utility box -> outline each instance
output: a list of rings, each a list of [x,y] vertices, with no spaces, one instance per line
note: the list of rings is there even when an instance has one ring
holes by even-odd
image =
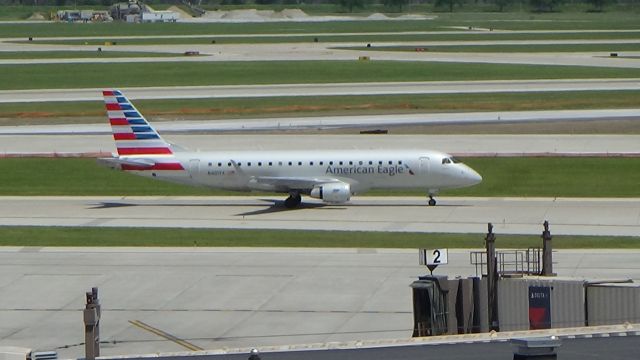
[[[587,284],[587,326],[622,324],[626,322],[631,323],[640,323],[640,284],[634,283],[611,283],[607,284]]]
[[[581,280],[541,277],[522,277],[518,278],[500,278],[497,288],[499,331],[512,331],[585,326],[585,281]]]

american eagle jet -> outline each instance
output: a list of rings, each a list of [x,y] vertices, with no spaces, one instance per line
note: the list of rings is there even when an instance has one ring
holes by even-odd
[[[191,152],[174,146],[163,139],[128,99],[119,90],[104,90],[103,95],[117,150],[117,157],[101,159],[110,166],[139,175],[180,183],[228,190],[247,191],[253,190],[289,194],[283,204],[288,208],[298,207],[304,194],[327,203],[336,204],[348,202],[353,194],[365,192],[370,189],[395,189],[424,188],[429,197],[429,205],[434,206],[436,202],[433,196],[443,189],[467,187],[480,183],[483,179],[477,172],[448,154],[427,150],[312,150]]]

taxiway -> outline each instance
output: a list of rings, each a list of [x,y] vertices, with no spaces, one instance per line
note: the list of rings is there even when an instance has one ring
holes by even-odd
[[[632,236],[640,235],[640,199],[634,198],[619,199],[535,198],[474,198],[438,197],[438,206],[432,207],[426,206],[426,198],[414,197],[356,197],[346,204],[329,205],[307,198],[301,209],[289,210],[282,206],[283,197],[276,194],[268,196],[204,197],[0,197],[0,225],[9,226],[150,227],[319,230],[445,233],[483,233],[488,222],[494,223],[496,234],[539,234],[543,222],[547,220],[551,223],[554,234]]]
[[[131,100],[166,99],[229,98],[237,97],[246,98],[254,97],[307,96],[332,96],[417,94],[480,93],[515,92],[599,91],[640,90],[640,79],[571,79],[549,80],[506,80],[484,81],[453,81],[411,82],[304,84],[246,85],[202,86],[146,87],[120,88]],[[78,101],[102,101],[102,89],[94,88],[77,89],[0,90],[0,103]]]

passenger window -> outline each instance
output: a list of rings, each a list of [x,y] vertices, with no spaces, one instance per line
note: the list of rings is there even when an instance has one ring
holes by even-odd
[[[258,166],[262,166],[262,162],[258,162]]]
[[[393,161],[388,161],[388,164],[391,165],[393,164]]]
[[[402,165],[402,161],[398,161],[398,165]]]
[[[222,163],[220,162],[219,161],[217,165],[219,166],[217,167],[222,167]]]
[[[324,162],[322,160],[321,162],[320,160],[319,165],[322,166]]]
[[[269,162],[268,165],[271,166],[274,164],[271,162]]]
[[[312,161],[308,163],[310,164],[308,165],[313,166],[314,164],[314,162]]]
[[[333,165],[333,161],[330,161],[329,164],[332,165]]]
[[[291,166],[292,166],[292,162],[288,162],[288,165]]]
[[[340,160],[339,165],[343,165],[343,161],[341,161]]]
[[[251,162],[247,162],[249,163],[246,165],[250,167],[251,166]]]
[[[363,161],[359,161],[359,165],[363,165]]]
[[[211,168],[212,164],[211,161],[210,163],[209,161],[208,166],[210,166]]]
[[[231,167],[232,163],[230,162],[226,165],[229,167]]]
[[[353,165],[353,162],[351,161],[349,161],[349,165]]]
[[[369,165],[373,165],[373,161],[369,161],[369,163],[368,161]]]
[[[378,164],[381,165],[384,163],[381,161],[379,161]]]

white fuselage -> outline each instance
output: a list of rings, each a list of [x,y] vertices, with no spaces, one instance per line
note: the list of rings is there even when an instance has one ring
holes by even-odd
[[[352,193],[359,193],[371,189],[422,188],[434,194],[443,189],[469,186],[479,183],[482,179],[478,173],[464,164],[455,162],[451,156],[443,153],[424,150],[363,151],[359,150],[329,151],[319,151],[251,151],[217,152],[177,152],[173,155],[182,165],[186,171],[132,171],[138,174],[188,184],[240,191],[257,190],[287,192],[291,190],[263,180],[268,178],[289,179],[312,178],[317,183],[340,181],[349,184]]]

